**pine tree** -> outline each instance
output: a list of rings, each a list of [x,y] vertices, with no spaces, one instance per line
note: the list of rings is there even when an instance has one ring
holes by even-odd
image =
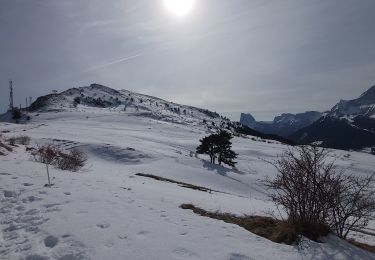
[[[200,140],[201,144],[197,147],[196,152],[199,154],[209,154],[211,163],[215,164],[217,157],[219,165],[223,163],[228,165],[234,167],[236,163],[233,159],[237,158],[237,154],[232,150],[232,146],[231,139],[233,138],[232,134],[226,131],[222,130],[219,133],[210,135],[205,137]]]
[[[196,152],[199,154],[207,154],[211,157],[210,158],[211,163],[215,164],[216,156],[216,142],[218,141],[214,140],[218,137],[214,134],[211,135],[206,137],[205,137],[199,141],[202,143],[197,147]]]
[[[217,135],[217,150],[219,166],[223,163],[228,165],[234,167],[236,163],[233,159],[237,158],[237,154],[232,150],[232,145],[231,140],[233,137],[231,133],[223,130],[221,130]]]

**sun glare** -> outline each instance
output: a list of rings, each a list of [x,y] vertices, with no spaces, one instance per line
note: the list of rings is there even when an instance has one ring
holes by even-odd
[[[195,0],[164,0],[164,3],[168,10],[174,14],[179,16],[183,16],[188,14],[193,8],[195,3]]]

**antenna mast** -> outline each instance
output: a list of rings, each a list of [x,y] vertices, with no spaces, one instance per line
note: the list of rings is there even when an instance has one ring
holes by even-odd
[[[9,109],[10,111],[13,110],[14,106],[13,105],[13,82],[11,79],[9,82],[10,91],[9,104]]]

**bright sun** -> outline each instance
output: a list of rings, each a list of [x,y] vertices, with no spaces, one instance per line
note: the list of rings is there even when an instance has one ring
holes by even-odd
[[[170,11],[176,15],[181,16],[187,15],[193,8],[195,3],[195,0],[164,0],[164,3],[165,5],[168,9]]]

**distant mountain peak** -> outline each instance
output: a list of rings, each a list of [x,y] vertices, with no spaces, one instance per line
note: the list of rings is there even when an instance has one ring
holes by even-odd
[[[366,91],[358,98],[362,99],[370,99],[375,101],[375,85],[371,87]]]
[[[240,122],[243,124],[262,132],[269,134],[276,134],[285,137],[287,137],[296,131],[310,124],[319,119],[322,115],[322,113],[315,111],[306,111],[308,112],[294,114],[290,113],[284,113],[279,116],[276,116],[273,121],[269,122],[256,121],[250,114],[246,114],[242,113]]]
[[[241,113],[240,120],[241,123],[245,125],[250,126],[257,121],[255,119],[250,113]]]
[[[329,114],[333,116],[341,117],[345,116],[346,117],[355,117],[361,115],[365,115],[370,117],[375,115],[375,85],[366,91],[358,98],[351,100],[340,100],[331,110]]]

